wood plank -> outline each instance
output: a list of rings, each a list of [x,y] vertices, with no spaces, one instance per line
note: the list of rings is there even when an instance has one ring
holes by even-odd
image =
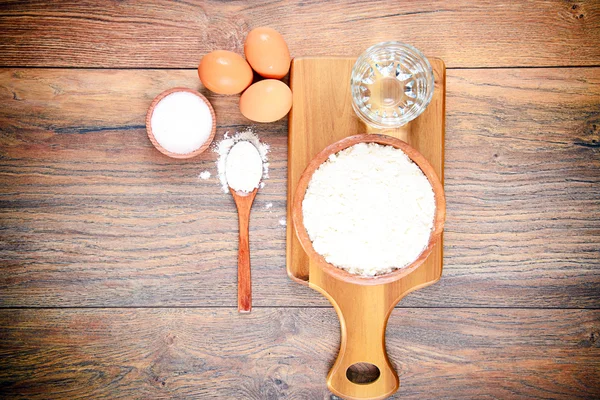
[[[5,69],[0,72],[0,306],[236,306],[236,211],[231,197],[218,191],[212,151],[188,162],[168,159],[153,149],[143,127],[145,111],[155,94],[177,85],[200,88],[195,71],[115,70]],[[600,182],[600,68],[566,69],[466,70],[447,72],[447,100],[445,185],[448,208],[444,255],[444,273],[439,283],[409,295],[400,306],[598,307],[600,299],[600,198],[597,193]],[[255,306],[328,305],[321,296],[291,281],[285,273],[285,228],[278,223],[286,211],[287,122],[258,125],[261,138],[271,146],[271,177],[257,196],[250,223]],[[219,123],[217,136],[248,125],[237,109],[237,97],[215,96],[203,91],[213,103]],[[198,174],[206,169],[214,173],[209,181],[198,180]]]
[[[248,32],[254,27],[268,25],[280,31],[288,42],[292,56],[342,55],[355,56],[372,44],[382,41],[394,39],[413,44],[426,54],[444,59],[448,67],[600,65],[600,3],[593,1],[536,0],[524,2],[518,0],[473,2],[464,0],[415,2],[361,1],[339,0],[323,2],[306,2],[301,0],[267,1],[260,3],[205,1],[170,2],[165,0],[154,0],[145,2],[45,1],[7,1],[0,6],[0,66],[46,66],[174,68],[196,68],[200,58],[209,51],[222,48],[243,54],[243,43]]]
[[[275,398],[329,398],[324,379],[339,345],[339,326],[333,309],[257,309],[242,317],[233,309],[186,309],[0,310],[0,388],[4,398],[199,398],[203,397],[256,399]],[[400,375],[401,387],[394,398],[520,398],[591,399],[600,397],[600,310],[419,309],[393,311],[387,333],[388,352]]]
[[[467,71],[453,71],[448,83],[445,186],[447,199],[447,222],[445,228],[445,269],[442,284],[432,290],[446,293],[446,300],[459,306],[465,280],[469,282],[470,304],[520,305],[524,307],[554,304],[558,307],[569,307],[570,301],[565,301],[570,294],[591,300],[579,304],[597,308],[600,292],[600,191],[600,69],[544,69],[540,70],[491,70],[474,73]]]
[[[200,87],[195,71],[78,71],[26,69],[0,71],[0,209],[2,213],[0,236],[2,274],[0,294],[2,305],[39,304],[39,298],[47,305],[234,305],[237,297],[237,213],[230,193],[222,193],[216,177],[216,154],[210,150],[191,160],[174,160],[160,154],[152,147],[145,133],[144,116],[153,97],[170,86]],[[255,305],[270,304],[270,296],[310,301],[309,291],[290,282],[285,272],[285,227],[278,221],[286,216],[286,122],[258,126],[260,136],[271,146],[270,177],[257,195],[251,216],[250,237]],[[216,138],[222,139],[225,132],[232,132],[251,123],[238,112],[237,97],[214,96],[203,90],[213,105],[219,123]],[[209,180],[201,180],[197,176],[206,169],[213,174]]]

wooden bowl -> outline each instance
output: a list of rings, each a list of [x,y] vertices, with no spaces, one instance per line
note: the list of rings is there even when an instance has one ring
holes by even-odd
[[[162,153],[172,158],[181,159],[185,159],[194,157],[202,153],[209,147],[213,140],[216,132],[216,118],[214,110],[211,104],[203,95],[196,91],[185,87],[174,87],[176,88],[169,89],[159,94],[152,102],[148,110],[146,117],[146,128],[148,137],[156,149]],[[156,106],[164,97],[176,92],[187,92],[195,95],[203,101],[208,107],[212,117],[212,127],[210,135],[202,146],[192,152],[183,154],[170,152],[160,145],[154,136],[151,125],[151,119]]]
[[[362,285],[376,285],[396,281],[408,275],[422,264],[430,254],[434,246],[440,239],[443,229],[446,212],[446,204],[443,186],[431,165],[421,153],[402,140],[387,135],[371,134],[352,135],[330,145],[315,156],[305,169],[299,180],[292,204],[292,217],[295,231],[300,243],[312,262],[316,264],[332,277],[347,282]],[[358,143],[377,143],[383,145],[389,145],[404,151],[409,158],[418,165],[429,181],[433,189],[436,207],[435,211],[433,228],[427,246],[417,259],[407,266],[392,271],[388,273],[372,277],[366,277],[350,273],[327,262],[324,257],[315,251],[303,222],[302,202],[313,174],[330,155],[352,146]]]

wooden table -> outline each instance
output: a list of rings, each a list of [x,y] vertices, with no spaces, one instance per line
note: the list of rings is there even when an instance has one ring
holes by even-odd
[[[2,2],[0,13],[0,398],[169,398],[306,399],[329,398],[324,379],[339,346],[339,324],[334,311],[322,296],[289,280],[285,271],[285,228],[279,223],[286,211],[287,120],[258,126],[260,137],[271,146],[271,176],[257,197],[251,220],[254,308],[248,316],[236,311],[236,211],[231,197],[221,192],[214,176],[216,154],[209,152],[187,162],[166,158],[154,149],[145,135],[144,115],[154,95],[180,84],[208,94],[218,116],[217,138],[251,124],[238,112],[237,97],[211,95],[200,85],[195,68],[203,53],[220,48],[242,52],[245,35],[251,28],[267,24],[283,33],[293,55],[357,55],[370,44],[390,38],[407,42],[447,62],[446,190],[448,205],[443,279],[437,284],[409,295],[390,316],[387,349],[400,374],[401,388],[394,398],[600,398],[600,3],[596,1],[418,2],[281,1],[258,4],[213,1],[90,2]],[[214,174],[208,181],[197,178],[206,169]]]

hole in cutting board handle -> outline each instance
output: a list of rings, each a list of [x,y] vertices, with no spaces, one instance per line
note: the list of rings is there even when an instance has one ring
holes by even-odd
[[[375,382],[380,376],[380,372],[379,368],[375,365],[370,363],[363,362],[359,362],[352,365],[347,369],[346,374],[347,379],[351,382],[357,384],[369,384]]]

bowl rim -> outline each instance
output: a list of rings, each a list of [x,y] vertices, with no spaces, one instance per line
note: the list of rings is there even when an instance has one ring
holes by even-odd
[[[406,276],[422,265],[432,251],[434,246],[439,242],[443,231],[446,213],[446,203],[443,185],[433,167],[421,153],[407,143],[391,136],[378,134],[359,134],[344,138],[328,146],[316,155],[307,166],[301,176],[295,190],[292,207],[292,219],[296,235],[302,247],[309,257],[310,261],[315,263],[328,275],[336,279],[359,285],[378,285],[396,281]],[[375,143],[392,146],[402,150],[422,171],[429,181],[433,189],[436,207],[433,227],[427,246],[413,262],[405,267],[397,269],[385,274],[372,277],[367,277],[350,273],[327,262],[322,255],[315,251],[304,224],[303,219],[302,205],[305,194],[313,174],[329,156],[358,143]]]
[[[162,92],[154,98],[148,109],[145,122],[147,134],[149,139],[156,149],[163,154],[169,157],[177,159],[186,159],[194,157],[204,152],[211,144],[216,133],[216,116],[212,106],[206,97],[197,91],[186,87],[173,87]],[[171,152],[160,145],[153,134],[151,124],[151,119],[155,108],[158,103],[167,96],[176,92],[186,92],[194,94],[202,100],[208,107],[212,117],[212,124],[211,133],[202,146],[192,152],[183,154]]]

